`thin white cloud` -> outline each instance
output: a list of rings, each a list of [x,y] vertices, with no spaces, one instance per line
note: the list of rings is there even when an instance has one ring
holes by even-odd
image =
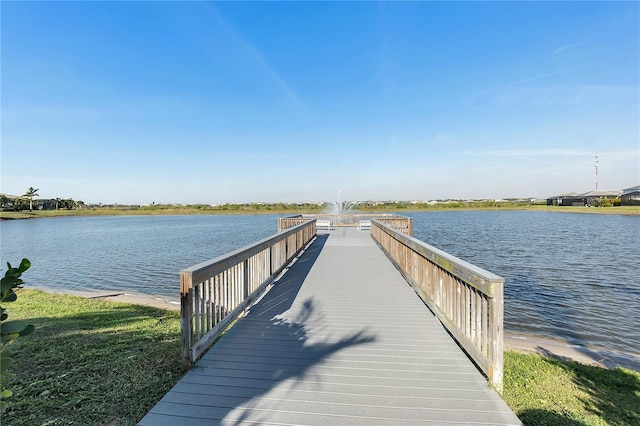
[[[584,40],[583,42],[581,42],[565,45],[560,47],[556,49],[552,52],[552,55],[557,55],[557,54],[566,50],[572,49],[584,44],[585,44]]]
[[[465,152],[466,155],[472,155],[476,156],[480,155],[500,157],[525,157],[529,158],[542,157],[579,157],[594,158],[596,154],[602,159],[605,158],[619,160],[631,158],[640,158],[640,149],[632,149],[613,151],[606,151],[598,152],[589,150],[585,150],[566,148],[546,148],[544,149],[524,149],[502,150],[472,151]]]
[[[297,105],[302,107],[304,104],[298,95],[276,71],[270,63],[258,49],[248,41],[236,30],[234,26],[225,19],[212,4],[206,2],[205,6],[208,13],[219,24],[235,43],[239,45],[242,49],[259,67],[286,95],[290,100],[294,101]]]
[[[612,61],[623,57],[632,56],[629,54],[622,55],[618,55],[606,58],[596,61],[587,63],[565,68],[555,71],[524,79],[512,82],[502,85],[491,88],[475,93],[474,96],[479,96],[483,95],[506,88],[546,78],[555,75],[578,69],[603,63]]]
[[[510,87],[521,84],[546,78],[555,75],[587,66],[589,64],[583,64],[577,66],[566,68],[548,73],[525,79],[512,82],[506,84],[481,91],[474,94],[476,96],[487,94],[495,91]]]
[[[594,156],[595,152],[581,150],[557,148],[555,149],[533,149],[511,150],[502,150],[484,151],[485,154],[494,156],[515,157],[531,157],[546,156],[544,157],[553,156],[569,156],[573,157],[580,156]]]
[[[543,87],[536,87],[522,86],[509,88],[501,91],[494,96],[487,96],[484,101],[488,104],[503,108],[509,108],[527,106],[536,108],[561,107],[590,104],[594,106],[611,105],[624,105],[635,106],[638,102],[638,87],[630,85],[573,85],[560,86],[554,85],[547,85]]]

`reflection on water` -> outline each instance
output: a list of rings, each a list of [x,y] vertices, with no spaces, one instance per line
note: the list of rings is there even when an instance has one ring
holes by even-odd
[[[415,237],[505,278],[505,329],[511,333],[530,334],[560,338],[576,344],[640,354],[640,281],[638,270],[640,263],[640,217],[628,216],[506,211],[413,212]],[[29,258],[34,266],[24,277],[30,286],[71,291],[129,292],[163,296],[176,300],[179,296],[179,270],[239,248],[276,233],[278,215],[209,215],[203,216],[158,216],[80,217],[0,221],[2,262],[18,263],[23,256]]]

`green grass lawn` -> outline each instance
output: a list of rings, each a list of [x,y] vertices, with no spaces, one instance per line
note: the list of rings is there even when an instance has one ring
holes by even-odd
[[[28,318],[36,327],[34,334],[18,339],[13,346],[15,355],[12,371],[16,376],[9,384],[15,395],[8,400],[10,407],[2,418],[1,425],[133,425],[181,378],[179,313],[150,307],[20,289],[17,302],[5,304],[11,319]],[[572,362],[564,362],[529,354],[507,352],[505,358],[504,399],[526,425],[640,425],[640,373],[622,369],[608,370]]]
[[[527,425],[640,425],[640,373],[623,368],[609,369],[584,365],[577,362],[566,362],[531,354],[509,352],[505,353],[504,399],[520,419]]]
[[[10,319],[26,318],[37,328],[31,335],[19,339],[12,345],[14,362],[11,370],[16,376],[7,386],[14,391],[14,396],[6,401],[11,405],[2,419],[1,425],[133,425],[182,377],[180,361],[180,329],[178,312],[137,305],[111,302],[66,295],[20,290],[16,302],[6,304]]]

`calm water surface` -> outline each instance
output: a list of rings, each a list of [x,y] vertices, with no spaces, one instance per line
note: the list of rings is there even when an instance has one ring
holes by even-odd
[[[213,258],[277,233],[277,215],[190,215],[185,216],[118,216],[50,218],[26,220],[0,221],[2,265],[8,261],[15,265],[19,264],[21,258],[26,256],[32,263],[32,267],[24,277],[31,285],[58,290],[89,291],[122,291],[163,296],[179,299],[179,271],[200,262]]]
[[[640,217],[632,216],[506,211],[413,212],[415,237],[505,278],[505,328],[507,332],[559,338],[575,344],[608,349],[615,352],[640,354],[640,278],[638,272],[640,260]],[[23,256],[29,258],[34,266],[24,277],[30,286],[72,291],[128,292],[162,296],[176,301],[179,296],[179,270],[239,248],[276,233],[278,215],[218,215],[212,216],[157,216],[79,217],[0,221],[2,262],[18,263]]]
[[[636,216],[518,211],[459,211],[410,214],[414,219],[414,236],[419,239],[505,278],[505,330],[516,333],[531,334],[560,338],[574,344],[640,354],[640,217]]]

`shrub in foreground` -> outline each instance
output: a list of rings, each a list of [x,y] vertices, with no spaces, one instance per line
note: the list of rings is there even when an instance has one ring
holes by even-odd
[[[7,380],[14,375],[8,371],[13,361],[12,354],[10,346],[17,338],[31,334],[36,329],[33,325],[21,320],[8,320],[8,311],[2,306],[0,306],[0,414],[5,412],[8,406],[6,399],[13,395],[13,391],[7,388]],[[22,259],[18,268],[12,267],[10,263],[6,263],[8,268],[4,276],[1,280],[0,300],[3,304],[17,301],[17,295],[14,290],[23,283],[21,276],[31,265],[28,259]]]

